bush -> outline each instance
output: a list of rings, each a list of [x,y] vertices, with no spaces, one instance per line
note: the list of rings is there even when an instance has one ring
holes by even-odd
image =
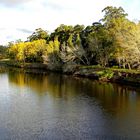
[[[111,79],[113,77],[114,73],[113,71],[109,70],[102,70],[104,71],[100,71],[96,73],[98,74],[100,79],[103,79],[101,78],[105,79],[104,78],[109,79]]]

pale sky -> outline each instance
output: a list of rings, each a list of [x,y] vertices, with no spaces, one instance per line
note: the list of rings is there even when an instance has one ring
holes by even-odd
[[[31,35],[34,30],[38,28],[41,28],[45,30],[52,31],[56,28],[61,24],[71,25],[82,24],[86,26],[87,25],[91,25],[93,22],[98,21],[103,17],[102,9],[103,9],[107,6],[118,6],[116,7],[122,6],[126,12],[127,13],[129,14],[129,19],[134,20],[139,20],[140,18],[140,0],[0,0],[0,44],[6,44],[7,42],[14,41],[18,39],[26,40],[29,35]]]

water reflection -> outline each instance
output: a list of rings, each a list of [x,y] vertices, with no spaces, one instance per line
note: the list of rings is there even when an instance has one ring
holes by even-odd
[[[0,73],[6,73],[7,69],[6,70],[5,66],[0,65]]]
[[[139,88],[135,89],[127,86],[117,85],[119,84],[104,83],[91,80],[58,74],[41,72],[40,74],[31,73],[21,70],[16,70],[10,69],[4,73],[0,73],[0,81],[5,86],[0,86],[0,132],[0,137],[4,139],[10,139],[11,137],[14,139],[54,139],[52,140],[59,139],[102,139],[121,139],[123,136],[127,138],[133,139],[140,138],[140,99]]]
[[[123,113],[130,109],[131,107],[136,105],[140,103],[140,98],[139,89],[135,90],[127,86],[118,85],[118,84],[105,83],[94,81],[88,79],[76,78],[69,76],[58,74],[51,73],[47,74],[38,74],[38,75],[31,73],[33,74],[26,74],[28,73],[22,71],[18,72],[13,71],[9,71],[9,82],[15,84],[19,87],[27,87],[25,86],[32,88],[37,95],[38,93],[38,96],[44,96],[47,94],[51,95],[54,98],[63,98],[66,100],[68,100],[76,96],[84,96],[88,98],[90,97],[99,101],[97,102],[100,103],[106,111],[108,111],[113,114],[118,114]]]

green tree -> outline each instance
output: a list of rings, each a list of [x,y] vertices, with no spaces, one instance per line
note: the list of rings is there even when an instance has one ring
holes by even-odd
[[[2,59],[6,57],[7,55],[7,47],[2,45],[0,45],[0,59]]]
[[[59,65],[61,63],[60,60],[59,54],[60,48],[60,42],[58,41],[58,37],[56,37],[55,36],[54,41],[49,41],[49,42],[46,47],[46,53],[43,55],[44,63],[47,63],[49,65]]]
[[[73,26],[69,26],[62,24],[60,26],[56,28],[54,32],[50,35],[50,40],[55,40],[53,39],[57,36],[60,43],[63,44],[65,41],[66,43],[69,37],[73,31]]]
[[[49,35],[48,32],[40,28],[39,28],[34,31],[36,32],[32,32],[34,33],[30,36],[28,38],[29,41],[40,40],[41,39],[48,40],[49,39]]]
[[[92,62],[98,64],[99,64],[103,66],[107,66],[111,57],[113,50],[112,45],[112,41],[109,35],[108,29],[107,31],[106,28],[100,23],[96,23],[98,22],[94,23],[93,24],[90,30],[90,31],[87,36],[87,42],[88,46],[87,49],[88,57],[90,60],[92,64]]]
[[[138,57],[140,52],[139,51],[138,43],[139,41],[136,35],[137,33],[137,27],[135,23],[130,21],[126,18],[127,15],[124,10],[120,7],[119,8],[113,7],[107,7],[102,11],[106,13],[105,14],[104,18],[102,20],[104,23],[105,28],[109,31],[110,36],[112,39],[113,43],[112,45],[114,49],[114,57],[117,61],[119,64],[119,66],[123,66],[123,68],[129,67],[127,68],[131,69],[131,66],[132,68],[134,63],[138,63],[139,59],[139,57]]]

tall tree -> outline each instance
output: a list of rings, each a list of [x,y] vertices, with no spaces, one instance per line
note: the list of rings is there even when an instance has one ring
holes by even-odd
[[[57,36],[60,43],[63,44],[65,41],[66,43],[70,35],[73,31],[73,26],[69,26],[62,24],[60,26],[56,28],[54,32],[51,34],[50,39],[50,40],[54,40],[56,36]]]
[[[112,7],[107,7],[102,11],[106,13],[105,14],[104,18],[102,20],[105,27],[109,32],[110,36],[112,39],[113,44],[112,45],[114,49],[114,56],[117,61],[118,61],[119,65],[124,67],[124,68],[128,67],[129,68],[133,67],[133,65],[134,63],[139,61],[139,58],[138,58],[140,51],[139,53],[138,45],[137,41],[138,42],[136,34],[137,32],[137,27],[135,23],[130,21],[126,18],[127,16],[127,15],[123,9],[124,8],[118,7],[120,8]]]

